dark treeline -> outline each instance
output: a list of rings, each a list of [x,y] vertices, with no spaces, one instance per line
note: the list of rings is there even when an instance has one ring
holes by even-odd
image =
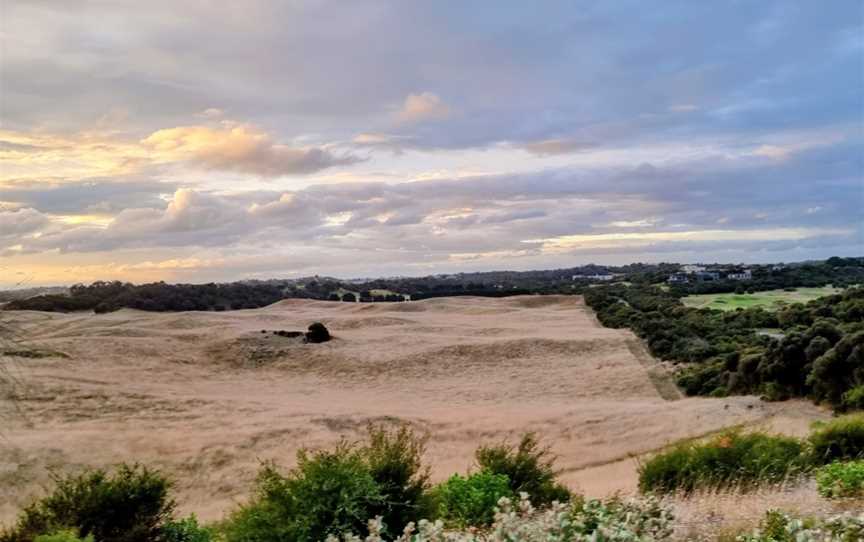
[[[864,287],[851,287],[839,294],[822,297],[805,304],[793,304],[775,313],[756,308],[728,312],[684,307],[677,292],[650,285],[613,285],[589,289],[585,293],[586,302],[596,311],[603,326],[631,329],[643,339],[655,357],[682,364],[677,381],[687,394],[723,396],[730,394],[760,393],[770,399],[806,397],[829,404],[839,410],[864,408]],[[773,329],[775,338],[759,332],[765,328]]]
[[[624,266],[608,266],[588,265],[562,269],[527,271],[499,271],[434,275],[420,277],[399,277],[349,281],[319,276],[290,280],[247,281],[218,284],[168,284],[161,282],[140,285],[118,282],[99,282],[71,287],[68,292],[13,299],[4,307],[11,310],[72,311],[93,310],[99,313],[126,308],[154,311],[231,310],[262,307],[284,298],[294,298],[354,302],[395,302],[454,296],[477,296],[498,297],[532,294],[581,294],[597,285],[629,283],[641,286],[665,282],[671,274],[680,271],[681,265],[673,263],[645,264],[637,263]],[[748,266],[753,278],[746,281],[720,280],[671,284],[669,296],[673,299],[684,295],[700,293],[751,292],[781,288],[828,285],[845,286],[864,283],[864,258],[832,258],[823,262],[808,262],[785,265],[760,265]],[[738,266],[714,264],[716,268],[732,270]]]
[[[78,285],[71,287],[68,295],[45,295],[10,302],[5,308],[9,310],[36,310],[62,312],[89,310],[99,313],[109,312],[124,308],[129,308],[150,311],[235,310],[262,307],[284,298],[283,289],[275,285],[261,284],[251,285],[242,283],[212,284],[167,284],[162,282],[140,285],[118,282],[96,282],[90,285]]]

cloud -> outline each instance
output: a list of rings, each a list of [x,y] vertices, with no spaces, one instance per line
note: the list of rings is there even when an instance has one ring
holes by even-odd
[[[234,171],[267,177],[313,173],[330,167],[356,164],[363,160],[350,154],[336,155],[325,149],[314,147],[295,147],[275,142],[271,136],[250,125],[227,123],[218,128],[206,126],[184,126],[159,130],[141,141],[142,145],[152,150],[160,161],[185,161],[209,170]]]
[[[429,121],[437,121],[445,119],[450,116],[450,109],[436,94],[429,92],[424,92],[417,94],[410,94],[405,98],[404,103],[401,109],[397,114],[397,120],[402,123],[417,123]]]
[[[642,247],[649,247],[658,243],[683,242],[713,243],[718,242],[758,242],[797,241],[828,236],[847,236],[854,233],[854,229],[792,228],[773,228],[771,229],[702,230],[681,231],[616,233],[603,234],[569,235],[546,239],[523,240],[528,244],[540,244],[542,252],[577,252],[581,250],[613,249],[618,250],[631,250]]]
[[[224,116],[225,112],[221,109],[217,108],[207,108],[196,115],[202,118],[209,119],[217,119]]]
[[[526,143],[521,146],[530,153],[541,155],[551,155],[568,154],[587,150],[598,146],[594,143],[576,139],[547,139],[545,140]]]
[[[48,218],[43,214],[32,208],[23,208],[15,210],[7,211],[0,208],[0,239],[5,238],[16,238],[31,234],[39,230],[49,223]]]

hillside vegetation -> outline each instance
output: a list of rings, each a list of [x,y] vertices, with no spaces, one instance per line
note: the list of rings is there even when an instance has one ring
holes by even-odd
[[[616,328],[628,327],[644,339],[652,354],[659,358],[682,364],[677,383],[690,395],[762,394],[768,398],[808,397],[839,410],[864,408],[864,288],[852,287],[838,294],[822,297],[805,304],[794,304],[776,312],[755,308],[725,312],[685,307],[675,291],[647,285],[595,287],[585,292],[586,303],[594,309],[605,326]],[[780,328],[781,338],[771,338],[756,332],[765,328]]]
[[[580,294],[598,284],[617,283],[651,284],[666,281],[669,275],[679,271],[682,265],[669,263],[651,264],[636,263],[624,266],[603,266],[591,265],[553,270],[476,272],[418,277],[399,277],[349,281],[319,276],[293,280],[248,281],[220,284],[167,284],[163,282],[138,285],[119,282],[99,282],[71,287],[68,292],[23,297],[19,294],[0,295],[0,302],[9,299],[6,309],[64,312],[81,311],[109,312],[124,308],[152,311],[221,311],[263,307],[281,299],[292,298],[353,302],[396,302],[458,296],[506,297],[530,294]],[[749,266],[753,278],[747,282],[727,279],[673,284],[669,289],[678,297],[697,294],[751,293],[795,287],[819,288],[829,286],[842,287],[864,283],[864,258],[835,258],[820,262],[807,262],[780,266],[766,265]],[[716,264],[719,269],[733,270],[741,266]]]

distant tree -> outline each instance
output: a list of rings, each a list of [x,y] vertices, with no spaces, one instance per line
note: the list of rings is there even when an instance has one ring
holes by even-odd
[[[310,343],[322,343],[330,340],[331,336],[327,328],[321,322],[315,322],[309,326],[306,335],[306,341]]]

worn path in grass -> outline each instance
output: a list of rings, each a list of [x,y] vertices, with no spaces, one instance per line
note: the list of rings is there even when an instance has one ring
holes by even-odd
[[[403,303],[364,304],[289,300],[261,309],[226,312],[151,313],[128,310],[103,315],[30,312],[8,313],[30,346],[46,352],[61,352],[69,357],[19,358],[15,363],[17,413],[0,430],[0,521],[6,521],[50,480],[50,473],[138,460],[163,469],[176,480],[180,509],[207,519],[219,518],[247,495],[261,460],[272,460],[290,467],[299,448],[332,446],[342,438],[359,439],[370,422],[406,422],[431,435],[427,457],[436,481],[471,467],[475,446],[537,430],[559,456],[564,481],[593,495],[635,487],[633,464],[625,458],[656,449],[673,440],[698,435],[732,425],[795,416],[800,403],[762,403],[754,397],[665,399],[637,351],[634,355],[632,332],[600,327],[579,296],[526,296],[501,299],[458,297]],[[302,330],[313,321],[324,321],[336,338],[329,343],[314,345],[265,333],[260,330]]]

